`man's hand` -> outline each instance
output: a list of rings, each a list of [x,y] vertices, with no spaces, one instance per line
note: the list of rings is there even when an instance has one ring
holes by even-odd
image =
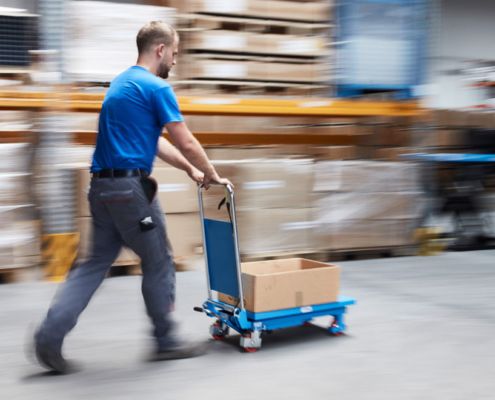
[[[195,182],[199,185],[199,184],[203,183],[204,178],[204,174],[202,172],[195,168],[191,166],[191,167],[190,171],[187,172],[189,177]]]
[[[216,172],[213,173],[208,175],[204,175],[204,179],[203,183],[206,190],[208,190],[210,186],[210,184],[214,184],[229,185],[233,188],[234,188],[234,186],[228,179],[224,178],[220,178]]]

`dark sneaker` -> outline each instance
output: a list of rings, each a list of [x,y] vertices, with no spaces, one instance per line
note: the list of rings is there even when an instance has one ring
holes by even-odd
[[[60,352],[42,347],[38,345],[35,350],[36,357],[40,365],[45,368],[49,370],[57,372],[63,374],[68,374],[76,371],[75,366],[70,362],[65,359]]]
[[[196,343],[182,343],[175,347],[168,349],[163,350],[159,350],[151,356],[150,361],[161,361],[190,358],[202,356],[207,352],[208,346],[208,342],[200,342]]]

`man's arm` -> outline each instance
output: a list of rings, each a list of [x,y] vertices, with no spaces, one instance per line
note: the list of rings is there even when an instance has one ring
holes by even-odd
[[[199,170],[204,173],[204,180],[205,188],[208,188],[210,183],[228,184],[233,187],[232,183],[227,179],[221,179],[208,159],[201,145],[189,130],[184,122],[171,122],[164,125],[165,126],[171,137],[174,143],[190,164],[191,164]]]
[[[202,183],[204,174],[202,173],[187,161],[183,155],[167,140],[163,137],[160,137],[158,143],[158,151],[157,155],[160,159],[169,164],[175,167],[184,171],[188,174],[191,179],[198,183]]]

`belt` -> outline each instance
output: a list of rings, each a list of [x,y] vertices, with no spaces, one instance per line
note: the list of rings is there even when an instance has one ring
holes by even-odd
[[[132,177],[148,177],[149,173],[144,169],[105,169],[96,172],[92,174],[93,177],[98,178],[111,178]]]

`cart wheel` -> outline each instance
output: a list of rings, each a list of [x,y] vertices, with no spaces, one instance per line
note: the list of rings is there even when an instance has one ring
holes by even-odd
[[[247,351],[245,352],[252,353],[256,352],[259,348],[251,348],[245,347],[244,349]]]
[[[343,336],[344,334],[344,332],[340,331],[342,332],[331,332],[330,330],[330,333],[334,336]],[[331,326],[331,328],[338,328],[339,326],[336,320],[334,320]]]
[[[244,347],[245,351],[249,353],[253,353],[257,351],[260,348],[258,347]],[[251,338],[251,334],[246,334],[245,337],[247,338]]]
[[[303,326],[309,326],[312,324],[309,322],[305,322],[304,321]]]
[[[212,335],[214,339],[219,340],[224,340],[226,337],[226,335],[218,335],[214,334]],[[218,322],[217,322],[212,325],[215,327],[221,327],[221,324]]]

